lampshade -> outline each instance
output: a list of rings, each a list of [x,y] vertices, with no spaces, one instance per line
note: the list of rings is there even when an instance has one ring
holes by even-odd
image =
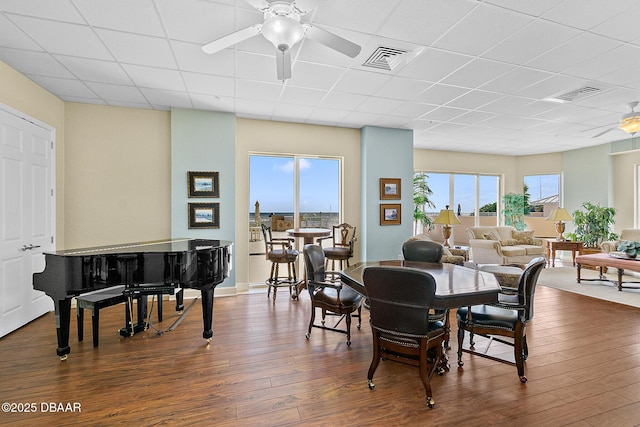
[[[640,113],[633,112],[623,116],[620,123],[619,128],[624,131],[632,134],[640,131]]]
[[[447,225],[454,224],[461,224],[461,223],[453,211],[449,209],[449,205],[447,205],[446,208],[441,210],[437,218],[432,222],[435,224],[443,224]]]
[[[304,36],[304,29],[300,23],[296,20],[286,16],[274,16],[267,19],[262,25],[262,33],[266,39],[270,41],[275,47],[283,51],[289,49]]]
[[[573,219],[569,213],[565,208],[555,208],[551,213],[546,219],[548,221],[573,221]]]
[[[561,241],[565,240],[563,234],[565,230],[565,225],[562,221],[573,221],[573,219],[569,213],[565,208],[555,208],[551,213],[546,219],[548,221],[553,221],[557,223],[555,225],[558,235],[556,240]]]

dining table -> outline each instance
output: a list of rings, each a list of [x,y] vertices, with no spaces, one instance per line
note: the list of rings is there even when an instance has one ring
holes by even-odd
[[[436,284],[435,296],[431,308],[447,310],[460,307],[494,303],[498,301],[498,297],[501,287],[493,274],[475,269],[448,263],[430,263],[401,260],[361,261],[339,272],[342,282],[366,298],[367,294],[363,278],[365,268],[376,266],[403,267],[427,272],[434,277]],[[440,367],[445,371],[449,370],[448,356],[443,350],[442,358],[439,362]],[[450,327],[448,312],[445,321],[446,338],[444,344],[446,350],[448,346]]]
[[[315,238],[331,236],[331,230],[323,228],[300,227],[300,228],[287,229],[286,232],[288,236],[297,238],[299,237],[303,238],[304,245],[309,244],[313,244]]]

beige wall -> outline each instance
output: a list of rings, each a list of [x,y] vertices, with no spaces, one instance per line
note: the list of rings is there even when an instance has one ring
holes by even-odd
[[[64,175],[66,183],[65,214],[66,231],[65,240],[66,247],[72,248],[170,238],[171,193],[170,112],[72,103],[67,103],[65,117],[66,139],[66,154]]]
[[[614,232],[618,233],[625,228],[636,228],[640,225],[635,222],[637,205],[637,195],[638,193],[636,171],[638,165],[640,165],[640,151],[634,151],[632,152],[622,153],[611,156],[612,164],[613,200],[613,205],[616,210]]]
[[[12,68],[0,61],[0,102],[34,118],[56,129],[56,244],[58,248],[64,248],[64,202],[65,190],[63,177],[65,165],[64,161],[65,145],[65,138],[64,119],[65,103]]]
[[[248,283],[248,270],[249,214],[248,207],[252,205],[248,199],[249,191],[249,154],[292,154],[324,156],[338,156],[343,158],[344,193],[343,198],[343,220],[360,228],[360,131],[355,129],[255,120],[238,118],[236,132],[236,194],[240,197],[236,197],[236,231],[235,254],[242,254],[236,257],[237,284],[240,288]],[[355,259],[359,259],[359,250],[356,244]]]

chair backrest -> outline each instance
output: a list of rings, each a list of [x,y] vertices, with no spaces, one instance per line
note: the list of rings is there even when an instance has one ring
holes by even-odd
[[[323,249],[318,245],[308,244],[304,246],[304,256],[306,273],[309,280],[320,281],[325,281],[325,257]]]
[[[540,273],[547,263],[544,257],[538,257],[531,260],[527,265],[520,278],[518,286],[518,292],[519,304],[525,307],[523,314],[523,321],[527,322],[533,318],[534,310],[534,300],[535,290]]]
[[[436,282],[432,275],[427,272],[415,269],[398,267],[384,267],[369,267],[364,270],[363,279],[370,305],[370,320],[372,327],[401,335],[418,336],[423,336],[427,334],[429,329],[429,310],[433,302],[436,288]]]
[[[402,248],[403,258],[408,261],[415,261],[440,263],[443,253],[443,246],[439,243],[427,240],[413,240],[404,242]]]
[[[272,234],[271,227],[268,226],[264,224],[261,224],[261,229],[263,234],[263,238],[265,245],[265,254],[268,260],[268,254],[272,249],[272,243],[271,245],[272,238]]]
[[[333,226],[333,245],[336,247],[350,247],[351,250],[353,250],[353,245],[356,239],[356,227],[346,223],[341,224]]]

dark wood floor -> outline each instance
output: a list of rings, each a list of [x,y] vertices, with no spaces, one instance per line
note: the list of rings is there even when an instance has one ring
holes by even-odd
[[[349,349],[342,334],[314,329],[310,340],[304,339],[310,305],[306,291],[299,302],[289,300],[283,292],[274,306],[264,293],[215,299],[214,340],[208,347],[202,337],[201,311],[199,302],[178,328],[161,336],[149,331],[124,339],[116,333],[123,319],[122,305],[102,310],[100,346],[94,350],[91,340],[90,316],[85,317],[85,342],[77,343],[75,315],[72,320],[71,354],[66,362],[60,362],[56,355],[55,320],[52,312],[0,340],[0,402],[36,403],[37,413],[0,413],[0,424],[7,425],[163,425],[269,426],[282,425],[413,425],[596,426],[640,426],[640,309],[607,302],[540,286],[536,295],[536,316],[529,329],[530,356],[526,364],[528,384],[520,384],[515,367],[464,354],[464,371],[457,371],[455,340],[449,353],[452,371],[432,381],[436,407],[428,410],[416,368],[391,362],[382,362],[375,376],[376,390],[368,390],[366,377],[372,351],[367,312],[361,331],[355,330]],[[81,413],[42,413],[42,403],[80,403]],[[162,328],[168,328],[176,317],[167,303]]]

